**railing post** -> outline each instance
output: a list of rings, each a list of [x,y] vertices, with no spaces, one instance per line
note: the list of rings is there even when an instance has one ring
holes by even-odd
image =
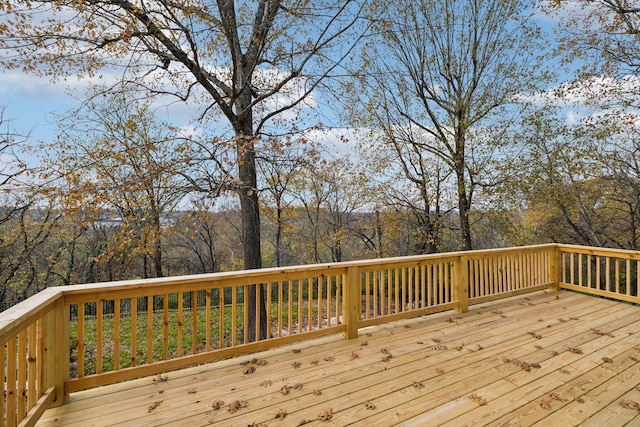
[[[346,327],[344,334],[346,339],[353,339],[358,337],[358,323],[360,316],[362,300],[361,295],[361,288],[359,270],[356,266],[347,267],[347,272],[345,277],[344,290],[344,310],[344,320]]]
[[[44,348],[44,372],[43,379],[44,391],[50,387],[55,387],[55,397],[51,407],[60,406],[64,403],[65,395],[65,382],[69,377],[69,328],[70,316],[69,307],[64,305],[64,298],[59,298],[55,303],[55,308],[45,315],[43,320]]]
[[[559,280],[560,252],[559,245],[555,245],[550,251],[549,270],[549,278],[551,285],[551,289],[554,291],[559,291]]]
[[[458,257],[457,262],[454,269],[455,273],[453,287],[453,297],[456,302],[457,300],[456,311],[459,312],[468,312],[468,284],[469,280],[468,273],[468,256],[464,254]]]

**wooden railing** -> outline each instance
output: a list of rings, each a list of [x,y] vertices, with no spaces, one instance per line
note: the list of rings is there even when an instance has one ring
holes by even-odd
[[[4,397],[0,404],[6,425],[32,425],[49,405],[61,405],[69,392],[160,373],[319,336],[342,333],[348,338],[357,337],[359,328],[451,309],[466,311],[469,305],[549,287],[557,288],[561,266],[563,287],[578,287],[573,280],[566,283],[566,277],[577,277],[575,266],[584,264],[569,247],[556,245],[537,246],[290,267],[156,279],[69,286],[49,289],[0,314],[0,336],[4,350],[0,355],[5,377],[0,383]],[[637,271],[637,254],[632,267],[614,267],[621,263],[613,260],[613,271]],[[249,314],[253,309],[257,318],[255,330],[249,330]],[[619,294],[627,297],[625,285],[618,285]],[[265,301],[264,310],[260,310],[260,300]],[[260,339],[251,340],[252,333]]]
[[[562,288],[599,296],[635,303],[640,303],[638,288],[640,281],[640,252],[591,247],[586,247],[567,245],[558,245],[560,267],[559,286]]]

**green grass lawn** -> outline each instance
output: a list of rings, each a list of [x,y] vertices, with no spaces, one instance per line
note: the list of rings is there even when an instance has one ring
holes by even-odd
[[[114,360],[116,336],[119,340],[119,368],[124,368],[148,363],[149,351],[147,339],[148,333],[148,321],[147,312],[138,312],[135,327],[136,343],[135,354],[132,356],[132,316],[120,316],[119,326],[117,331],[114,315],[104,315],[102,322],[102,372],[114,371],[115,365]],[[153,313],[152,318],[152,335],[151,362],[178,358],[180,346],[182,355],[193,354],[193,313],[190,309],[183,311],[181,320],[177,310],[167,311],[167,335],[165,339],[165,316],[163,312]],[[230,305],[224,308],[224,320],[221,326],[219,307],[210,307],[210,324],[206,325],[206,315],[204,307],[196,309],[196,354],[206,350],[206,327],[210,329],[210,350],[232,346],[232,311]],[[96,373],[98,346],[97,319],[87,319],[84,323],[84,376]],[[73,321],[70,325],[70,346],[71,378],[77,377],[78,345],[78,321]],[[239,304],[236,310],[236,345],[243,343],[244,306]],[[272,330],[277,332],[278,304],[270,304],[270,315]],[[299,317],[298,302],[292,304],[292,327],[297,327]],[[281,317],[284,328],[288,326],[289,316],[287,305],[283,305]],[[304,327],[308,320],[309,309],[308,302],[304,302],[302,309],[302,321]],[[312,316],[314,323],[317,318],[317,307],[314,306]]]

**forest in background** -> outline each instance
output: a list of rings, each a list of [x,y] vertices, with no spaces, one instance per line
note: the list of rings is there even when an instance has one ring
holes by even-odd
[[[627,0],[542,1],[538,7],[516,0],[468,0],[376,2],[370,1],[284,2],[158,2],[96,1],[81,7],[55,1],[37,1],[28,6],[10,0],[2,3],[2,22],[10,21],[14,26],[0,26],[3,67],[59,78],[122,67],[118,79],[91,87],[81,108],[60,113],[58,134],[49,141],[35,141],[15,129],[4,108],[0,120],[0,301],[8,303],[26,298],[50,286],[396,256],[556,242],[637,250],[640,243],[640,9]],[[185,99],[200,106],[187,124],[160,118],[158,103]],[[556,34],[552,45],[540,26],[543,15],[554,22]],[[558,62],[570,66],[572,80],[556,85]],[[46,28],[36,14],[44,8],[51,17]],[[59,22],[70,19],[77,24],[67,34]]]

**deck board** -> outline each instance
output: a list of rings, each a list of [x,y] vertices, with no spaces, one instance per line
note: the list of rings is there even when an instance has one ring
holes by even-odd
[[[296,426],[304,420],[310,425],[404,425],[493,426],[520,425],[640,425],[639,410],[620,405],[623,401],[640,402],[640,330],[640,307],[565,291],[559,293],[539,292],[471,307],[468,313],[447,312],[363,329],[357,339],[345,340],[338,336],[321,338],[246,356],[72,394],[65,406],[48,410],[37,426],[139,426],[204,425],[245,426],[249,425]],[[232,402],[240,402],[237,412],[229,412]],[[241,365],[253,358],[267,363]],[[211,406],[217,400],[225,403],[217,410]],[[244,373],[251,366],[256,372]]]

